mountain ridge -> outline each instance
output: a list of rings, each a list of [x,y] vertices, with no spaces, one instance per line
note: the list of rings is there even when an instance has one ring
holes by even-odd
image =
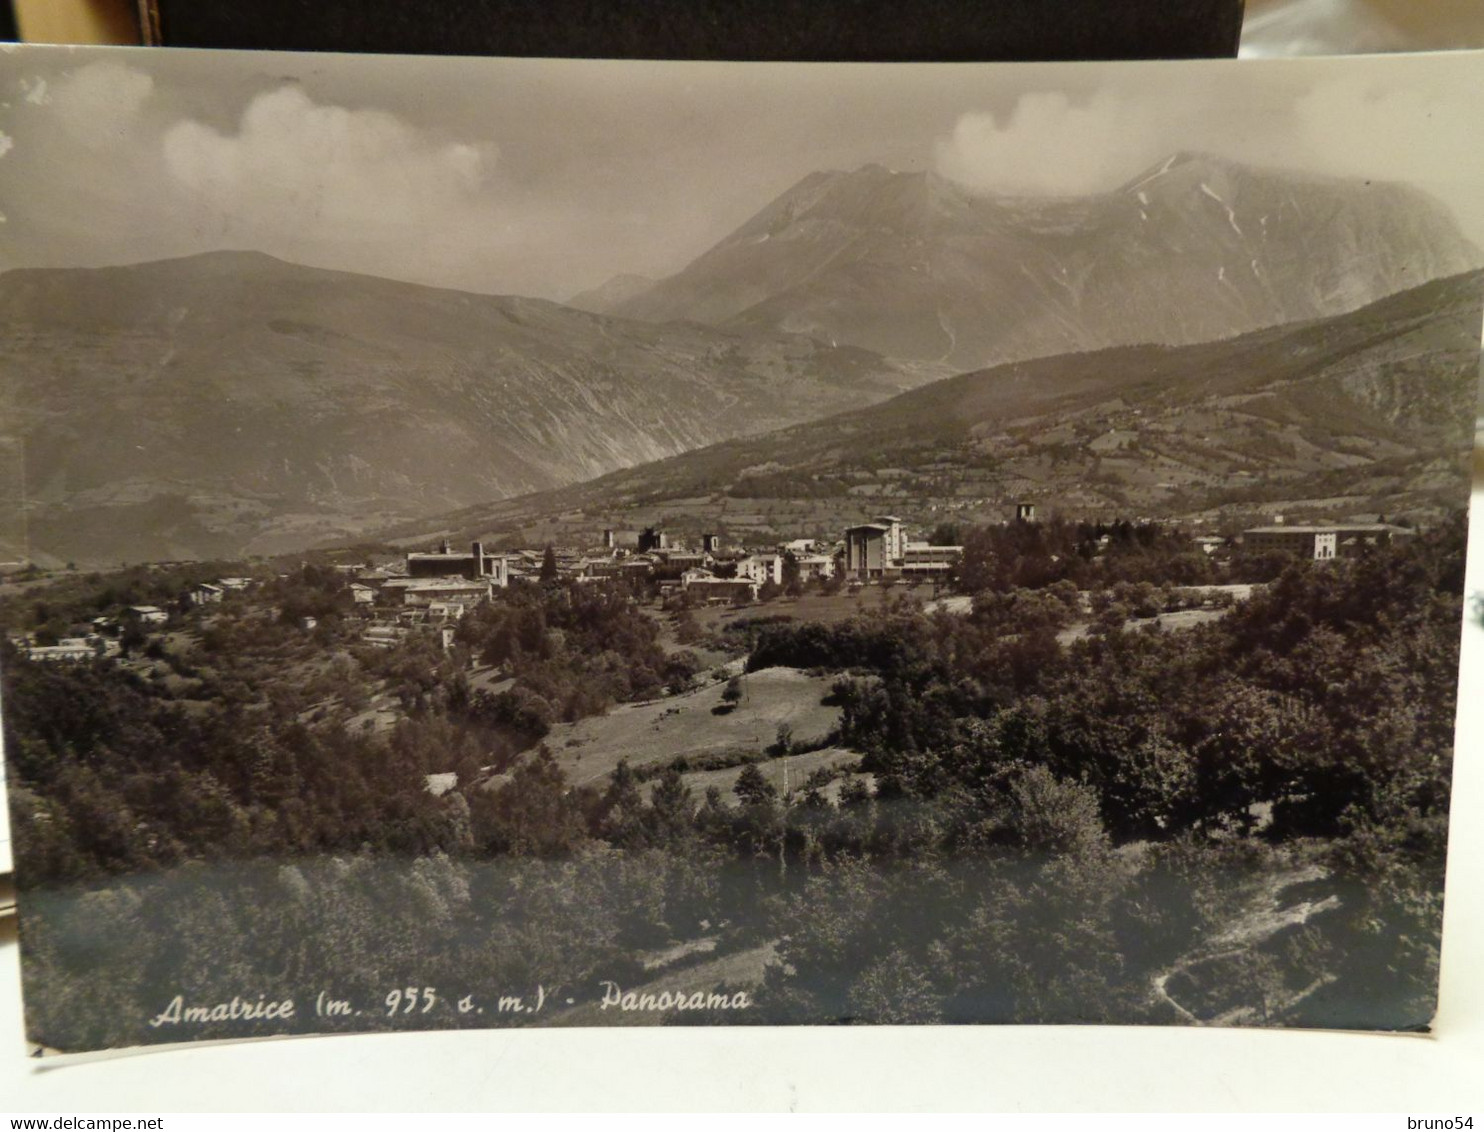
[[[674,529],[781,530],[757,519],[767,513],[793,536],[823,533],[880,511],[996,522],[1019,500],[1086,516],[1211,517],[1223,507],[1301,500],[1328,491],[1344,507],[1363,512],[1385,497],[1391,510],[1459,505],[1468,490],[1466,464],[1478,394],[1480,329],[1484,321],[1484,270],[1426,283],[1348,314],[1191,346],[1128,346],[1021,362],[943,379],[870,407],[751,438],[734,440],[553,492],[459,512],[387,533],[413,541],[444,534],[493,537],[519,529],[544,539],[581,538],[589,528],[670,523]]]
[[[880,398],[942,373],[788,335],[748,336],[701,327],[661,327],[582,312],[546,300],[479,295],[297,265],[255,252],[220,253],[98,269],[19,269],[0,275],[0,415],[9,434],[25,438],[31,529],[40,552],[81,562],[211,556],[283,547],[374,523],[571,482],[750,431],[762,431]]]
[[[1205,154],[1177,153],[1115,190],[1082,197],[1046,198],[977,194],[931,172],[898,173],[880,166],[806,176],[677,273],[613,307],[617,314],[654,321],[693,321],[741,330],[781,329],[859,345],[896,357],[937,360],[960,370],[1102,346],[1146,342],[1178,345],[1236,336],[1249,330],[1349,311],[1406,287],[1484,265],[1484,256],[1460,237],[1452,216],[1436,201],[1410,186],[1259,169]]]
[[[1052,370],[1109,345],[1234,343],[1261,327],[1298,328],[1477,266],[1481,258],[1440,205],[1411,188],[1261,170],[1202,154],[1176,154],[1115,190],[1081,198],[985,197],[931,173],[899,173],[879,165],[807,175],[676,275],[656,283],[623,277],[572,299],[616,311],[600,314],[541,299],[476,294],[294,264],[259,252],[229,251],[105,268],[22,268],[0,274],[0,413],[7,453],[24,440],[23,488],[0,483],[0,495],[23,497],[31,547],[0,522],[0,558],[18,553],[86,563],[273,552],[356,535],[408,520],[603,477],[620,469],[842,413],[963,371],[1048,358]]]

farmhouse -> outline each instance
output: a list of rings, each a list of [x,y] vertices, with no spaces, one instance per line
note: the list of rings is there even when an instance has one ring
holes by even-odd
[[[187,598],[191,604],[200,605],[220,603],[224,595],[223,587],[209,583],[200,583],[190,589],[187,593]]]
[[[168,622],[169,614],[164,610],[158,607],[150,605],[128,606],[123,612],[123,616],[139,624],[162,624]]]

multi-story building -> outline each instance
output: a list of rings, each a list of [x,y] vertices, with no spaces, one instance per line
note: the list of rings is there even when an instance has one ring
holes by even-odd
[[[783,579],[783,557],[778,554],[753,554],[738,560],[736,564],[736,577],[755,582],[759,585],[769,584],[782,585]]]
[[[408,576],[415,579],[461,577],[469,580],[486,579],[493,585],[502,588],[508,585],[509,571],[506,557],[487,554],[479,541],[472,542],[470,552],[453,552],[445,539],[438,550],[430,553],[408,553],[406,563]]]
[[[844,537],[844,571],[848,577],[862,579],[884,578],[895,568],[888,551],[888,542],[891,530],[889,525],[882,523],[866,523],[847,528]]]
[[[835,559],[829,555],[817,554],[807,554],[798,556],[796,560],[799,572],[800,581],[805,582],[817,579],[827,579],[833,577],[835,568]]]
[[[622,563],[616,558],[587,558],[582,565],[579,574],[580,578],[595,580],[615,579],[622,575]]]
[[[907,542],[904,548],[901,569],[903,577],[941,577],[951,572],[962,557],[963,547],[954,545],[932,545],[926,542]]]
[[[719,578],[704,569],[691,569],[684,572],[681,578],[681,586],[688,595],[707,601],[717,601],[756,600],[761,584],[753,579],[739,576],[734,578]]]
[[[637,548],[638,553],[643,554],[653,551],[670,549],[671,545],[668,533],[661,528],[649,527],[643,530],[638,537]]]
[[[493,578],[467,579],[453,576],[433,578],[389,578],[382,586],[382,595],[395,603],[399,598],[402,605],[410,607],[426,607],[435,603],[478,604],[492,597]]]
[[[877,521],[848,528],[845,533],[843,568],[847,577],[859,579],[942,576],[950,571],[962,555],[962,548],[957,546],[938,546],[923,542],[909,542],[906,538],[902,520],[894,516],[881,516]]]
[[[1242,547],[1248,553],[1279,552],[1321,561],[1353,556],[1368,547],[1390,545],[1396,538],[1411,535],[1411,530],[1384,523],[1367,524],[1299,525],[1274,525],[1251,528],[1242,532]]]

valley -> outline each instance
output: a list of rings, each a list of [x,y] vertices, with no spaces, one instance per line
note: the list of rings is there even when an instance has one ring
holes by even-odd
[[[1432,518],[1461,501],[1478,386],[1484,275],[1473,273],[1427,284],[1344,315],[1189,347],[1129,347],[1027,362],[944,379],[870,408],[752,438],[732,441],[567,488],[467,510],[388,532],[389,538],[426,540],[436,534],[581,544],[605,527],[665,526],[684,535],[710,531],[741,539],[834,535],[846,525],[891,511],[921,525],[1004,521],[1021,501],[1073,519],[1162,518],[1233,530],[1260,513],[1334,515],[1399,513]]]
[[[12,271],[0,278],[0,432],[25,466],[0,468],[7,520],[0,528],[0,560],[21,556],[45,564],[117,565],[122,562],[270,554],[348,537],[417,515],[566,484],[712,443],[871,403],[949,371],[784,334],[743,336],[694,325],[660,327],[585,313],[544,301],[468,294],[302,267],[254,253],[218,253],[122,268]],[[23,493],[26,547],[13,515]]]
[[[1469,469],[1484,368],[1484,222],[1468,59],[988,67],[736,65],[123,52],[17,48],[0,144],[6,180],[0,228],[0,722],[21,925],[26,1038],[35,1054],[305,1034],[589,1025],[1181,1025],[1427,1031],[1438,1010],[1465,594]]]
[[[1450,481],[1453,439],[1433,435],[1463,402],[1444,404],[1465,337],[1480,321],[1470,274],[1482,260],[1440,205],[1407,186],[1307,176],[1179,152],[1112,193],[1040,200],[976,195],[930,174],[895,173],[878,165],[810,175],[669,279],[625,275],[560,303],[441,289],[291,264],[257,252],[222,251],[120,267],[24,269],[0,274],[0,560],[90,567],[274,553],[441,528],[563,536],[605,521],[717,526],[751,535],[792,528],[828,530],[883,508],[987,521],[1023,497],[1079,515],[1187,515],[1205,520],[1244,503],[1363,511],[1400,506],[1432,514],[1440,485]],[[1401,404],[1422,409],[1419,422],[1399,421]]]

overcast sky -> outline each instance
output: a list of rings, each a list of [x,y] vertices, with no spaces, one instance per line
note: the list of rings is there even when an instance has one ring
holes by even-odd
[[[1254,163],[1417,184],[1451,205],[1470,239],[1484,246],[1484,54],[1200,63],[886,67],[565,62],[27,47],[7,47],[0,57],[0,267],[128,263],[223,248],[255,249],[298,262],[480,291],[564,298],[624,271],[661,276],[677,270],[809,172],[878,162],[903,170],[929,170],[985,192],[1071,195],[1112,189],[1178,149],[1203,150]]]

